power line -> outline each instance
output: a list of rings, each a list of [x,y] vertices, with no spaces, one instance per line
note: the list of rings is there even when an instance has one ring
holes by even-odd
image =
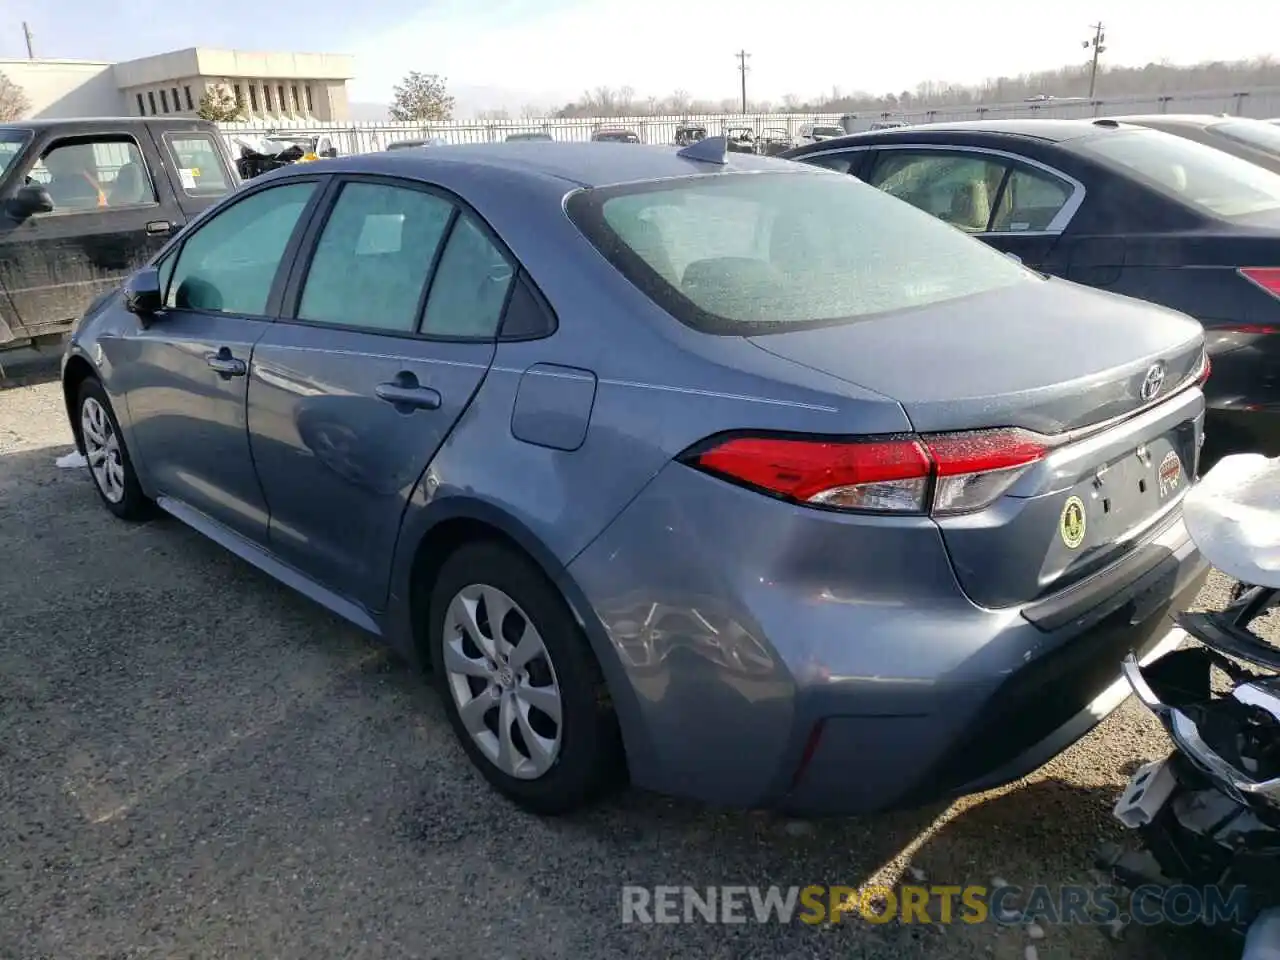
[[[738,66],[741,76],[741,108],[744,116],[747,112],[746,74],[750,68],[746,62],[752,55],[744,50],[740,50],[735,56],[739,61]]]
[[[1106,48],[1103,44],[1105,39],[1104,25],[1101,21],[1090,26],[1094,31],[1093,39],[1083,41],[1082,46],[1088,49],[1091,45],[1093,50],[1090,77],[1089,100],[1094,99],[1100,54],[1105,52]]]

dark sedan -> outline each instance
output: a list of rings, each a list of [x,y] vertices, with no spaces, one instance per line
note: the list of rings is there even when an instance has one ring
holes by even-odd
[[[1246,118],[1205,115],[1152,115],[1113,118],[1122,122],[1134,124],[1172,134],[1219,149],[1280,174],[1280,126],[1264,121]]]
[[[1206,328],[1215,371],[1206,391],[1211,410],[1206,430],[1205,466],[1228,451],[1255,450],[1276,456],[1280,449],[1280,174],[1191,140],[1115,120],[1026,120],[952,123],[860,134],[800,147],[782,156],[848,173],[933,214],[1045,273],[1173,307],[1198,318]],[[1063,344],[1065,350],[1090,349],[1088,344]]]

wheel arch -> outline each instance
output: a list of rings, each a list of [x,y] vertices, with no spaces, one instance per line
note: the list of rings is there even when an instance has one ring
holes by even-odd
[[[605,680],[622,734],[628,764],[631,768],[653,754],[640,720],[640,711],[633,689],[603,625],[586,596],[562,562],[520,520],[493,503],[466,496],[452,496],[423,507],[411,530],[403,532],[391,613],[391,632],[395,645],[403,647],[423,669],[431,665],[426,639],[431,587],[449,556],[463,545],[486,540],[503,543],[529,559],[558,592],[586,637]]]
[[[101,379],[90,361],[78,352],[68,358],[63,368],[61,382],[64,404],[74,437],[76,448],[80,453],[84,454],[83,437],[77,407],[79,393],[81,386],[86,379],[93,378]]]

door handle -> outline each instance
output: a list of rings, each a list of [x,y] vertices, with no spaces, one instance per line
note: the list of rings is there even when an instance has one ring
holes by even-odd
[[[173,229],[173,223],[163,220],[147,222],[144,228],[149,235],[164,235],[170,233]]]
[[[209,367],[225,379],[232,377],[244,376],[247,372],[247,366],[244,361],[232,356],[228,348],[223,347],[217,354],[206,355],[206,362]]]
[[[381,399],[407,411],[414,409],[436,410],[441,406],[442,398],[440,393],[432,388],[420,386],[415,383],[411,385],[399,382],[380,383],[375,389],[375,394]]]

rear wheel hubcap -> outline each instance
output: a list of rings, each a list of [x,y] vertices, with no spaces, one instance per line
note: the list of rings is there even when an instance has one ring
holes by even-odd
[[[534,623],[512,598],[493,586],[473,583],[458,592],[447,607],[443,636],[443,662],[448,685],[465,730],[487,759],[506,775],[531,781],[544,775],[556,763],[562,742],[562,699],[555,670],[546,647]]]

